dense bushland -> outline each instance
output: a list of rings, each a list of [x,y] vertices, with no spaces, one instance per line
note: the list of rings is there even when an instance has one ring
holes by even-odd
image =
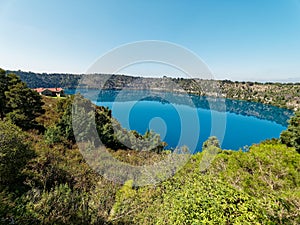
[[[239,151],[221,150],[217,138],[211,137],[203,146],[203,152],[193,155],[185,165],[172,177],[158,184],[135,188],[133,179],[121,184],[112,182],[93,171],[81,154],[76,143],[85,140],[85,128],[74,136],[72,125],[72,116],[73,104],[76,98],[78,102],[77,108],[87,115],[94,113],[94,122],[102,143],[95,141],[94,146],[104,144],[114,158],[132,165],[154,164],[166,156],[169,151],[162,151],[165,145],[158,136],[150,131],[143,135],[124,129],[112,118],[110,109],[95,106],[81,96],[76,96],[58,99],[38,96],[14,75],[8,75],[2,71],[0,78],[0,100],[1,108],[0,131],[0,224],[300,224],[300,162],[299,145],[299,112],[292,118],[288,130],[282,133],[280,140],[274,140],[251,146],[247,152]],[[38,107],[34,109],[31,102],[36,102]]]

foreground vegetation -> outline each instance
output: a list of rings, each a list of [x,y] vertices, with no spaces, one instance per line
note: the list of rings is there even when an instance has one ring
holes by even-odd
[[[128,180],[123,184],[111,182],[93,171],[82,156],[77,146],[72,127],[72,104],[74,96],[63,99],[41,98],[29,89],[15,76],[2,72],[0,86],[2,116],[0,122],[0,224],[300,224],[300,114],[296,113],[287,130],[283,132],[279,140],[273,140],[252,146],[247,152],[239,151],[221,150],[217,140],[212,137],[203,146],[203,151],[192,156],[182,169],[172,177],[158,184],[141,187],[134,187],[134,180]],[[95,107],[96,128],[101,139],[115,158],[133,165],[153,164],[164,158],[169,153],[162,150],[165,145],[154,133],[149,132],[143,135],[120,128],[119,133],[114,131],[112,126],[120,126],[111,116],[111,111],[102,107]],[[12,107],[12,100],[21,98],[25,92],[27,97],[22,99],[22,104]],[[28,108],[33,98],[36,103],[35,113],[33,117]],[[153,140],[153,146],[142,149],[143,143],[148,140]],[[92,106],[90,102],[78,96],[84,105]],[[10,81],[12,76],[15,84],[8,87],[5,82]],[[14,119],[19,112],[23,115],[20,119]],[[122,143],[129,143],[130,149],[126,148]],[[11,88],[15,96],[11,99]],[[126,138],[120,142],[120,137]],[[217,153],[216,157],[211,156]]]
[[[133,221],[133,224],[299,224],[300,220],[299,207],[300,207],[299,170],[300,155],[293,150],[283,145],[275,143],[267,143],[251,147],[249,152],[220,151],[210,167],[203,171],[201,167],[203,157],[209,152],[209,148],[201,153],[194,155],[184,168],[172,178],[155,187],[147,187],[136,190],[131,187],[128,181],[117,193],[112,217],[127,222]]]

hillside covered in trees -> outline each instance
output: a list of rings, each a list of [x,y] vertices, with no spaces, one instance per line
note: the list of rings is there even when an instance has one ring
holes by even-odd
[[[291,120],[287,131],[283,132],[280,139],[267,141],[250,147],[248,152],[239,151],[221,150],[217,139],[212,137],[204,143],[202,152],[191,156],[187,163],[174,176],[154,185],[139,187],[134,185],[135,180],[127,180],[124,184],[110,181],[93,170],[83,157],[76,143],[72,127],[72,104],[75,97],[59,98],[42,97],[30,89],[15,75],[0,71],[0,102],[1,106],[0,131],[0,224],[300,224],[300,114],[296,113]],[[153,164],[165,158],[171,152],[163,150],[165,145],[155,133],[149,132],[142,134],[124,129],[119,124],[111,115],[111,111],[107,108],[94,106],[91,102],[81,96],[76,97],[85,106],[86,114],[94,111],[97,133],[114,158],[132,165]],[[119,140],[125,137],[132,147],[127,149]],[[142,150],[143,142],[150,141],[154,145]],[[111,126],[119,126],[120,133],[115,133]],[[208,160],[211,164],[207,168],[201,165]],[[210,157],[214,153],[218,153],[215,158]]]
[[[204,96],[221,97],[225,98],[250,101],[263,103],[290,109],[297,111],[300,107],[300,83],[270,83],[248,82],[235,82],[227,80],[205,80],[197,79],[175,78],[166,77],[160,78],[148,78],[119,75],[95,74],[91,75],[77,74],[56,74],[38,73],[18,71],[12,71],[16,74],[25,82],[27,83],[30,88],[47,87],[79,88],[95,88],[120,90],[124,89],[137,90],[153,90],[160,91],[185,92]],[[95,83],[93,78],[81,82],[84,77],[97,77],[97,81]]]

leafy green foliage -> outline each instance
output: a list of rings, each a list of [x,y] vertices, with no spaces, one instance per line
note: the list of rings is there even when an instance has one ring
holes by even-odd
[[[220,148],[219,140],[216,138],[218,137],[212,136],[207,139],[209,140],[206,140],[203,144],[202,149],[206,149],[212,146],[217,147],[215,148]]]
[[[46,131],[44,136],[46,143],[51,144],[53,144],[61,142],[62,138],[62,134],[60,128],[56,126],[51,126],[53,127],[49,127]]]
[[[88,218],[85,217],[86,213],[85,211],[86,209],[84,200],[88,200],[79,195],[79,193],[70,189],[67,185],[59,185],[52,190],[48,192],[46,191],[42,193],[38,191],[33,191],[29,196],[31,201],[27,206],[29,210],[39,223],[44,224],[85,224],[88,222]]]
[[[8,110],[7,116],[12,122],[21,127],[27,129],[31,128],[34,125],[36,125],[35,118],[43,113],[41,98],[38,93],[28,88],[27,88],[26,84],[21,81],[15,74],[8,74],[8,87],[9,91],[5,91],[6,101],[7,112]]]
[[[30,146],[26,139],[26,135],[16,126],[9,122],[5,122],[0,120],[0,187],[2,188],[6,187],[10,187],[18,185],[22,179],[22,170],[25,166],[28,160],[32,158],[34,154],[30,147]]]
[[[62,115],[56,126],[57,126],[60,131],[60,132],[64,138],[65,137],[68,140],[72,141],[74,144],[76,140],[73,133],[72,124],[72,105],[73,97],[68,97],[70,98],[60,100],[57,107],[58,112],[61,112],[62,114]]]
[[[44,113],[42,106],[43,104],[40,97],[38,93],[28,88],[26,84],[20,80],[18,76],[14,74],[10,74],[6,75],[4,71],[0,69],[0,119],[5,117],[11,121],[15,124],[24,129],[37,128],[37,122],[35,121],[36,117],[37,117]]]
[[[242,189],[248,193],[255,196],[260,197],[264,196],[265,194],[280,191],[284,191],[297,187],[300,183],[300,177],[298,173],[300,170],[300,155],[293,149],[281,144],[259,144],[251,147],[247,153],[241,151],[237,152],[229,151],[225,151],[221,154],[218,154],[214,163],[212,166],[211,172],[219,174],[233,185],[239,189]]]
[[[5,97],[5,93],[8,89],[6,74],[6,72],[0,68],[0,118],[3,119],[5,117],[6,105]]]
[[[209,137],[203,144],[202,149],[202,161],[199,166],[200,167],[200,171],[203,172],[207,171],[207,170],[211,164],[217,154],[221,152],[219,141],[216,136],[211,136],[213,137]]]
[[[136,131],[129,131],[121,127],[121,126],[111,115],[111,111],[107,108],[93,105],[90,101],[84,98],[80,95],[76,95],[65,99],[61,99],[57,107],[58,112],[62,111],[62,115],[58,123],[54,126],[48,128],[45,137],[49,143],[59,142],[62,136],[73,143],[76,141],[84,141],[91,140],[96,147],[102,145],[114,150],[123,149],[132,149],[140,151],[144,151],[161,152],[167,144],[162,142],[159,135],[152,131],[148,131],[143,135],[138,134]],[[95,127],[99,136],[95,137],[91,137],[90,130],[93,126]],[[74,122],[76,125],[76,140],[73,129]],[[72,110],[76,110],[76,113],[73,113]]]
[[[160,138],[160,135],[150,130],[146,131],[144,135],[139,134],[135,131],[129,131],[120,127],[118,130],[116,135],[118,140],[126,146],[127,148],[136,150],[141,151],[150,151],[158,153],[162,152],[166,145],[166,143],[162,142]]]
[[[92,170],[83,157],[75,143],[72,122],[76,121],[82,128],[75,137],[84,143],[87,130],[94,123],[101,140],[109,149],[108,154],[121,161],[136,166],[140,166],[154,164],[168,156],[168,152],[163,150],[164,144],[154,132],[148,131],[143,135],[124,129],[112,118],[110,109],[95,106],[81,96],[77,98],[78,111],[96,120],[80,121],[80,117],[74,119],[72,115],[74,97],[58,100],[44,98],[46,113],[39,116],[38,120],[48,128],[44,135],[31,131],[23,131],[11,122],[25,122],[25,126],[18,124],[26,130],[35,123],[36,118],[42,111],[36,112],[34,116],[21,107],[20,102],[28,100],[19,95],[27,96],[31,103],[35,101],[30,92],[21,91],[26,88],[15,75],[7,75],[0,69],[0,105],[0,117],[6,121],[0,120],[0,224],[146,224],[300,224],[300,155],[296,152],[299,134],[299,113],[291,120],[288,130],[281,135],[281,144],[276,140],[266,141],[258,145],[251,146],[247,152],[239,151],[221,150],[218,140],[214,137],[209,138],[203,145],[203,152],[193,155],[185,166],[171,178],[159,184],[138,188],[133,186],[133,180],[128,180],[123,186],[109,181]],[[25,108],[34,106],[26,102]],[[120,169],[119,173],[127,173]],[[100,144],[95,140],[95,145]]]
[[[130,195],[123,194],[123,204],[118,203],[118,210],[115,211],[111,220],[124,221],[131,221],[135,224],[299,224],[300,191],[300,155],[293,149],[280,144],[262,144],[250,147],[249,152],[235,151],[219,151],[204,172],[201,166],[208,149],[193,156],[183,169],[172,178],[155,187],[145,187],[137,190],[125,188]]]
[[[133,180],[129,180],[125,182],[125,183],[116,194],[115,202],[110,213],[111,218],[113,218],[117,215],[122,214],[123,208],[126,208],[126,204],[128,208],[128,200],[133,197],[135,196],[135,192],[132,187],[133,185]]]
[[[288,128],[287,130],[282,132],[280,138],[281,142],[285,144],[290,147],[295,147],[298,152],[300,153],[300,111],[296,112],[295,116],[294,116],[290,119]]]
[[[262,209],[256,201],[248,195],[233,188],[226,184],[206,176],[202,176],[198,175],[186,180],[183,188],[178,188],[179,183],[169,183],[167,187],[167,192],[164,196],[162,209],[165,213],[158,218],[157,224],[239,224],[261,222],[263,221],[264,217]]]
[[[237,189],[242,191],[258,199],[266,211],[267,215],[270,220],[279,224],[298,224],[299,220],[300,192],[300,178],[299,174],[300,168],[300,155],[293,149],[281,144],[259,144],[251,147],[247,153],[241,151],[237,152],[231,151],[225,151],[221,154],[218,154],[213,164],[211,165],[210,170],[211,175],[217,175],[223,180],[229,183]]]
[[[26,183],[31,189],[23,195],[18,204],[26,207],[22,209],[22,215],[15,212],[11,216],[16,221],[21,224],[103,224],[104,218],[107,218],[114,201],[115,192],[117,191],[118,185],[113,184],[93,172],[91,168],[85,162],[76,145],[71,146],[60,143],[54,143],[50,146],[41,139],[39,139],[35,146],[36,157],[28,163],[24,172],[26,175]]]

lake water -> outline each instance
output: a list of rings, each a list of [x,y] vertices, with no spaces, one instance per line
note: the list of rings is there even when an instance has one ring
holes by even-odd
[[[162,139],[168,144],[168,148],[174,148],[186,145],[194,152],[201,151],[201,147],[204,141],[210,136],[217,136],[221,143],[222,149],[230,149],[237,150],[265,140],[279,137],[281,132],[286,129],[288,119],[293,115],[292,111],[258,103],[217,98],[209,98],[193,95],[179,94],[167,92],[139,91],[121,90],[123,91],[109,90],[103,91],[78,89],[76,90],[66,90],[66,94],[73,94],[78,91],[97,105],[109,107],[112,111],[112,115],[120,122],[122,126],[128,129],[137,131],[143,135],[149,129],[160,134]]]

